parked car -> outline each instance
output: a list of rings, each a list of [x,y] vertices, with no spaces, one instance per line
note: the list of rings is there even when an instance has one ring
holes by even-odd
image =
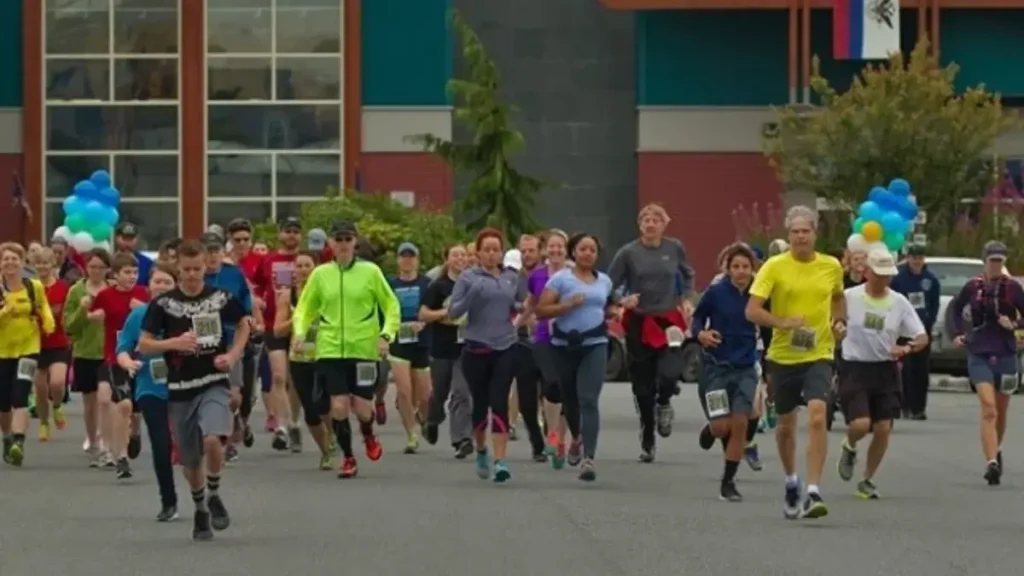
[[[629,379],[628,364],[628,356],[625,343],[625,332],[621,323],[614,319],[610,319],[607,323],[609,335],[608,359],[606,369],[606,381],[625,381]],[[688,338],[683,345],[682,354],[684,355],[683,382],[694,382],[698,380],[701,368],[701,348],[695,338]]]

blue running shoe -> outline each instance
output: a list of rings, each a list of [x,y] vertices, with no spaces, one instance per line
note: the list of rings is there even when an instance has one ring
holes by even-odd
[[[511,479],[511,474],[505,462],[501,460],[495,460],[494,467],[494,483],[503,483]]]
[[[795,482],[787,482],[785,487],[784,510],[784,514],[787,519],[795,519],[800,517],[801,513],[801,492],[799,480]]]
[[[490,464],[488,452],[486,450],[480,451],[478,450],[476,454],[475,467],[477,476],[484,481],[490,477]]]

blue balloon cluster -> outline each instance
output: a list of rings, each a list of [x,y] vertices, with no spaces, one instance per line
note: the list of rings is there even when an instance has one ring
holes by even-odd
[[[106,247],[109,251],[109,242],[120,217],[118,209],[121,200],[119,191],[112,186],[110,173],[105,170],[96,170],[88,180],[79,181],[74,187],[72,193],[63,201],[63,209],[65,216],[63,225],[55,231],[55,236],[65,238],[76,250],[85,251],[97,247]]]
[[[874,248],[885,248],[893,252],[901,250],[906,243],[906,239],[913,231],[918,212],[918,207],[912,198],[910,184],[904,179],[898,178],[891,181],[887,189],[878,185],[870,190],[868,200],[860,205],[853,226],[853,233],[848,241],[848,247],[855,251],[869,251]]]

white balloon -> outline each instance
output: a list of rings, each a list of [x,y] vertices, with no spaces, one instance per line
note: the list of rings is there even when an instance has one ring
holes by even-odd
[[[55,230],[53,234],[53,238],[57,239],[61,239],[69,243],[73,235],[69,228],[65,226],[60,226]]]
[[[90,234],[86,232],[80,232],[73,235],[70,240],[71,245],[79,252],[86,252],[90,250],[94,247],[94,241]]]
[[[884,242],[879,241],[867,244],[866,252],[870,253],[875,252],[881,252],[890,253],[890,251]]]
[[[94,244],[94,248],[101,249],[109,253],[111,252],[112,248],[110,242],[105,240]]]
[[[867,252],[869,244],[861,234],[852,234],[848,239],[847,244],[847,248],[852,252]]]

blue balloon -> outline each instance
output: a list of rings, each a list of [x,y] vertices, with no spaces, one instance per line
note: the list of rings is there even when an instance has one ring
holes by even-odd
[[[107,206],[115,208],[119,206],[121,200],[119,191],[115,188],[109,186],[98,190],[98,200]]]
[[[96,188],[101,190],[110,186],[112,181],[110,174],[107,170],[100,169],[95,171],[91,176],[90,180]]]
[[[868,201],[861,204],[858,211],[858,216],[866,222],[871,221],[879,221],[881,218],[884,212],[878,204],[872,201]]]
[[[880,186],[873,187],[869,193],[868,199],[876,204],[880,203],[880,199],[884,196],[887,191],[886,189]]]
[[[900,197],[888,191],[885,191],[879,195],[879,199],[875,202],[885,211],[890,210],[898,210],[900,205]]]
[[[65,216],[69,216],[82,213],[84,212],[87,201],[76,195],[70,195],[65,200],[63,204],[63,208]]]
[[[882,215],[881,223],[885,234],[886,235],[905,232],[906,228],[906,224],[904,218],[897,211],[889,211]]]
[[[92,182],[87,180],[80,181],[74,186],[73,193],[84,201],[97,200],[98,198],[98,190]]]
[[[101,203],[94,200],[87,203],[82,213],[86,220],[90,226],[95,224],[104,222],[107,216],[106,207]]]
[[[114,206],[104,205],[105,213],[103,221],[104,222],[113,228],[115,227],[119,220],[119,212]]]
[[[888,190],[893,194],[902,197],[910,196],[911,190],[910,184],[904,179],[898,178],[892,180],[889,185]]]
[[[901,216],[906,220],[912,221],[916,219],[918,211],[918,208],[915,202],[911,201],[909,197],[900,197],[899,205],[897,209]]]

